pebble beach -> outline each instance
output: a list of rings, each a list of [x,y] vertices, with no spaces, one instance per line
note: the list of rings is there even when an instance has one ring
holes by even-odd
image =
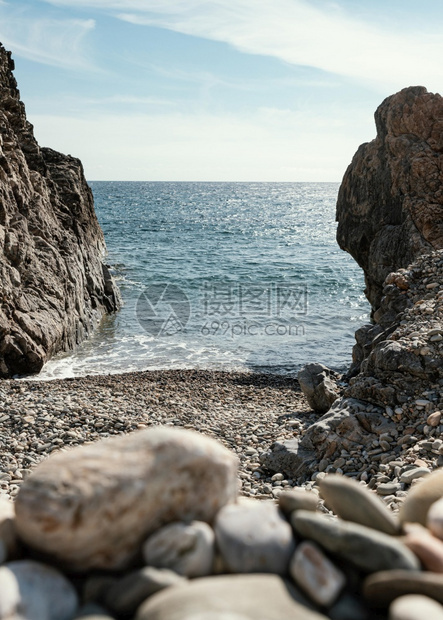
[[[296,379],[286,376],[246,373],[191,370],[164,370],[112,375],[93,376],[44,382],[32,380],[4,380],[0,386],[0,495],[13,498],[17,495],[20,485],[35,465],[50,454],[107,437],[128,433],[135,430],[160,425],[173,426],[191,429],[218,440],[239,457],[239,484],[241,494],[266,499],[275,497],[281,488],[294,486],[295,482],[279,474],[266,473],[260,466],[259,454],[267,450],[277,440],[294,438],[300,434],[319,417],[310,410]]]

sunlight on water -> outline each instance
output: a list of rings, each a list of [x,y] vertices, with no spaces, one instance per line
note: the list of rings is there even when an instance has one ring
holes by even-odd
[[[44,367],[40,379],[163,368],[201,368],[295,372],[306,362],[319,361],[336,369],[344,369],[350,362],[355,330],[368,320],[368,305],[363,294],[363,274],[350,256],[340,250],[335,241],[335,206],[338,183],[147,183],[93,182],[92,186],[98,216],[105,234],[109,254],[107,258],[122,292],[124,306],[117,315],[105,318],[93,336],[73,353],[57,356]]]

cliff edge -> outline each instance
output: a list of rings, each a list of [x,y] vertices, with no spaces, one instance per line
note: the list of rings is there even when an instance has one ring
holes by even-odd
[[[406,88],[385,100],[376,111],[377,138],[360,147],[346,173],[339,193],[337,211],[339,245],[350,253],[364,270],[367,287],[366,293],[373,307],[373,322],[358,328],[353,353],[353,364],[348,374],[335,388],[337,399],[323,416],[318,406],[319,419],[289,441],[277,441],[259,460],[271,471],[281,471],[301,485],[308,479],[313,483],[330,473],[344,474],[368,485],[395,511],[399,510],[412,483],[443,464],[443,99],[421,87]],[[321,367],[313,374],[311,364],[301,372],[313,375],[313,389],[334,397],[334,388],[327,390],[327,369]]]
[[[406,88],[384,100],[375,113],[377,136],[373,141],[360,146],[345,174],[339,192],[337,206],[337,240],[341,248],[349,252],[364,270],[366,285],[366,294],[375,312],[378,308],[382,297],[383,282],[388,274],[408,265],[421,255],[443,247],[443,98],[438,94],[429,93],[425,88],[420,86]]]
[[[0,377],[39,372],[45,362],[58,351],[71,349],[86,338],[104,313],[115,311],[119,304],[119,295],[103,259],[106,250],[103,235],[95,214],[92,193],[86,182],[81,162],[73,157],[63,155],[48,148],[40,148],[34,137],[32,125],[27,121],[24,107],[13,74],[14,64],[10,54],[0,45]]]

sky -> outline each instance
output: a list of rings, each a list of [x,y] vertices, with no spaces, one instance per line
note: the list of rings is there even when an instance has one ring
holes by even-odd
[[[375,138],[374,111],[384,98],[407,86],[422,85],[432,92],[443,91],[443,2],[439,0],[179,0],[0,0],[0,42],[13,53],[21,96],[40,144],[81,158],[88,180],[187,181],[340,181],[359,144]]]

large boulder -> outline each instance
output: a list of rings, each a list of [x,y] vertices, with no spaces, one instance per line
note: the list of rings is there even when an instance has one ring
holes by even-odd
[[[374,310],[380,305],[383,282],[388,274],[408,265],[418,256],[443,247],[443,193],[441,189],[443,182],[443,100],[440,95],[430,93],[422,86],[406,88],[383,101],[375,113],[377,135],[375,139],[360,146],[345,174],[339,192],[337,206],[337,239],[341,248],[349,252],[364,270],[366,283],[366,294]]]
[[[233,454],[216,441],[192,431],[163,427],[157,427],[83,446],[52,456],[38,465],[21,487],[15,504],[17,533],[26,544],[76,571],[95,569],[118,569],[127,567],[140,556],[142,543],[163,525],[177,521],[190,522],[194,520],[212,522],[220,508],[237,496],[237,459]]]
[[[38,372],[46,361],[58,351],[70,349],[87,337],[104,313],[116,310],[119,304],[118,292],[103,260],[106,250],[103,235],[95,215],[92,194],[86,182],[80,160],[40,147],[33,136],[33,128],[27,119],[12,72],[14,65],[9,54],[0,44],[0,341],[0,377]]]

